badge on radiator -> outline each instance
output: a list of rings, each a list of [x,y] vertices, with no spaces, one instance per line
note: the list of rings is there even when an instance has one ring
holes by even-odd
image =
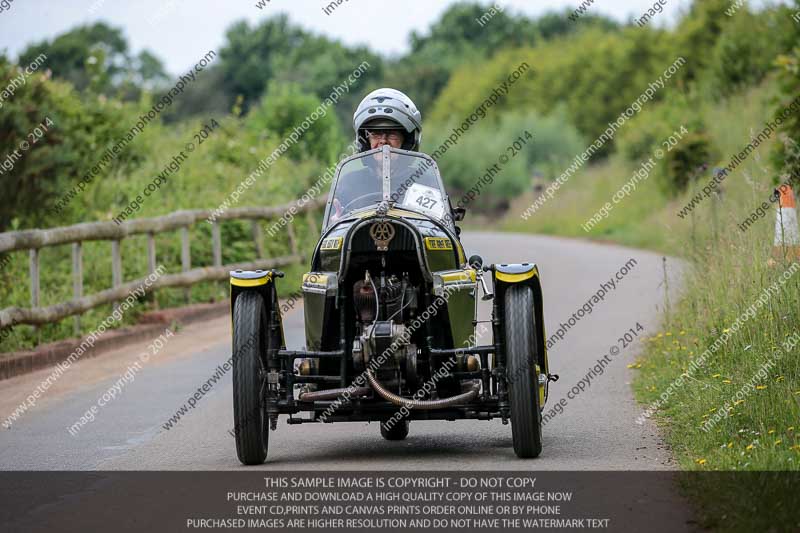
[[[387,251],[389,243],[395,237],[395,230],[392,224],[388,222],[375,222],[370,229],[370,235],[375,244],[377,251]]]

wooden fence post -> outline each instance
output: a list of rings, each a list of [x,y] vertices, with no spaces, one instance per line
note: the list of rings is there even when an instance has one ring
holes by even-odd
[[[298,255],[298,248],[297,241],[292,222],[290,221],[287,225],[287,231],[290,248],[291,255]]]
[[[213,261],[214,266],[218,267],[222,266],[222,259],[221,236],[221,229],[219,223],[214,222],[212,225],[212,239]]]
[[[118,288],[122,283],[122,275],[121,252],[121,240],[111,240],[112,250],[112,288]],[[119,301],[114,301],[112,305],[113,310],[116,310],[119,304]]]
[[[260,221],[258,220],[253,220],[252,225],[252,230],[253,238],[255,243],[256,255],[256,259],[262,259],[266,253],[264,253],[263,236]]]
[[[39,249],[31,249],[29,254],[30,262],[29,260],[31,283],[31,304],[34,308],[39,306],[40,300],[40,290],[39,267]]]
[[[32,308],[38,308],[40,304],[40,263],[39,250],[35,248],[29,250],[29,266],[31,281],[30,291],[31,295],[31,304]],[[40,344],[41,340],[41,332],[38,326],[34,326],[34,331],[37,337],[37,344]]]
[[[77,242],[72,244],[72,262],[73,284],[73,296],[76,300],[79,299],[83,296],[83,280],[82,257],[82,242]],[[81,330],[81,316],[77,314],[74,318],[74,336],[80,336]]]
[[[220,223],[216,222],[212,222],[212,245],[213,267],[222,267],[222,257],[221,234],[221,230]],[[222,285],[218,282],[214,284],[218,290],[222,290]],[[226,283],[225,289],[227,289],[227,285]],[[216,297],[214,299],[216,302]]]
[[[309,231],[312,236],[316,235],[319,232],[321,236],[321,230],[317,228],[316,222],[314,218],[314,212],[311,208],[306,211],[306,216],[309,227]]]
[[[189,234],[189,226],[181,227],[181,252],[182,272],[188,272],[191,268],[191,256]],[[191,300],[191,287],[185,287],[185,298],[187,305]]]
[[[152,233],[147,233],[148,271],[151,275],[156,273],[156,263],[157,261],[155,235]],[[159,307],[157,298],[154,290],[151,292],[152,296],[152,300],[154,309],[158,309]]]

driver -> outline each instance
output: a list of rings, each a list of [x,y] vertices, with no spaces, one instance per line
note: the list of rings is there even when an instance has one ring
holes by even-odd
[[[354,114],[354,128],[360,152],[364,152],[388,144],[393,147],[411,151],[418,151],[421,142],[422,130],[421,114],[411,99],[403,93],[397,90],[389,88],[382,88],[369,93],[358,106]]]
[[[420,146],[422,131],[421,114],[411,99],[400,91],[389,88],[382,88],[369,93],[362,101],[355,111],[353,124],[360,153],[388,145],[394,148],[418,152]],[[338,192],[337,196],[346,199],[356,199],[366,191],[381,190],[379,183],[370,184],[367,180],[381,181],[381,154],[375,154],[374,164],[368,164],[360,173],[364,175],[347,181],[355,186]],[[330,217],[333,221],[342,215],[342,203],[337,197],[332,204],[336,212]],[[354,190],[360,184],[359,190]]]

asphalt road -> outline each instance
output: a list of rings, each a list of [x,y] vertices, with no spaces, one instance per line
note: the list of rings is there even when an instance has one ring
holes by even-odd
[[[566,321],[632,258],[637,262],[590,313],[583,316],[550,351],[551,370],[562,378],[551,386],[548,407],[566,398],[566,407],[545,426],[543,454],[537,460],[519,461],[512,452],[511,427],[498,421],[413,422],[407,440],[389,443],[380,437],[378,424],[361,423],[289,426],[282,421],[270,436],[269,459],[261,468],[272,470],[311,469],[396,470],[658,470],[675,468],[669,452],[650,423],[640,425],[635,422],[642,409],[634,402],[629,384],[634,370],[627,368],[641,348],[639,340],[622,350],[576,399],[566,395],[612,347],[621,347],[618,339],[639,322],[648,336],[659,332],[658,311],[664,301],[662,257],[654,253],[571,240],[511,234],[465,233],[463,240],[469,252],[479,252],[487,263],[537,261],[543,278],[546,328],[550,336]],[[114,384],[147,345],[143,344],[77,363],[44,395],[34,407],[8,429],[0,429],[0,470],[180,469],[240,469],[229,429],[233,428],[230,372],[168,431],[162,426],[230,355],[230,320],[221,318],[181,330],[120,392],[116,399],[97,411],[96,418],[73,436],[68,429]],[[0,383],[0,415],[3,420],[50,372],[41,371]],[[303,346],[302,310],[299,305],[284,318],[289,349]],[[678,289],[680,264],[669,260],[670,290]],[[485,307],[481,318],[489,317]]]
[[[463,240],[469,253],[481,253],[486,263],[537,261],[542,275],[547,333],[551,336],[605,285],[608,290],[589,314],[583,313],[549,352],[551,371],[560,375],[560,381],[551,385],[548,409],[561,401],[564,409],[544,426],[543,454],[536,460],[518,460],[512,450],[511,427],[497,421],[412,422],[409,438],[396,443],[382,440],[377,423],[309,424],[289,427],[283,419],[270,435],[268,463],[247,470],[387,470],[516,471],[571,470],[674,470],[674,462],[652,423],[636,424],[642,410],[633,399],[630,384],[634,370],[627,367],[640,351],[642,338],[659,332],[659,310],[664,304],[664,267],[660,254],[580,241],[524,235],[489,233],[465,233]],[[107,404],[73,435],[69,430],[112,387],[148,347],[147,342],[76,363],[9,429],[0,428],[0,470],[241,470],[232,436],[232,387],[230,373],[225,374],[178,423],[168,430],[163,426],[230,356],[230,319],[225,317],[181,329]],[[130,512],[100,484],[88,493],[84,481],[66,479],[69,489],[54,484],[46,495],[32,484],[25,492],[13,484],[6,486],[6,512],[25,522],[71,524],[80,532]],[[647,524],[649,531],[694,531],[691,508],[676,492],[670,475],[629,479],[624,486],[600,490],[595,506],[622,505],[627,515],[615,530],[625,523]],[[51,372],[47,369],[0,383],[0,423],[9,415]],[[107,516],[75,514],[68,502],[81,495],[107,496]],[[128,494],[131,506],[155,500],[165,513],[174,512],[173,501],[159,498],[160,488],[149,483]],[[300,304],[283,319],[289,349],[303,346],[302,308]],[[681,264],[668,260],[669,291],[679,290]],[[588,379],[587,374],[605,355],[609,361],[601,375]],[[632,330],[639,338],[623,349],[619,338]],[[567,394],[583,379],[590,384],[576,397]],[[489,317],[488,305],[481,310],[481,320]],[[101,510],[97,498],[89,508]],[[138,531],[136,519],[129,526]],[[19,531],[33,531],[27,524]]]

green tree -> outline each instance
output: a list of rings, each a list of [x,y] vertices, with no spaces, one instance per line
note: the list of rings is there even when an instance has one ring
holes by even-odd
[[[712,53],[725,25],[730,21],[730,17],[725,12],[731,8],[732,1],[728,0],[695,0],[691,5],[679,22],[675,35],[675,55],[681,55],[690,61],[682,70],[679,77],[683,80],[690,82],[697,80],[702,72],[709,67],[713,60]]]
[[[548,114],[563,105],[568,119],[587,139],[595,139],[606,129],[609,122],[614,120],[634,102],[674,59],[669,56],[667,36],[664,31],[647,28],[628,28],[615,32],[608,32],[594,27],[574,35],[544,42],[533,48],[505,49],[486,61],[466,65],[457,70],[437,101],[431,117],[438,122],[448,122],[451,117],[467,117],[490,96],[495,88],[507,83],[511,74],[519,69],[522,62],[527,63],[529,67],[513,85],[508,85],[508,94],[501,99],[497,107],[502,110],[534,110],[541,114]],[[600,153],[608,153],[610,143]],[[663,94],[656,93],[654,98],[660,98]]]
[[[383,59],[365,47],[349,48],[336,41],[324,37],[308,36],[301,46],[276,61],[274,81],[283,84],[288,83],[300,86],[305,93],[315,95],[320,102],[329,97],[336,86],[347,91],[338,97],[340,98],[335,107],[336,114],[345,129],[349,126],[355,109],[361,100],[383,77]]]
[[[714,47],[712,57],[706,75],[710,89],[717,95],[726,96],[744,87],[760,82],[773,67],[776,55],[790,51],[793,43],[785,38],[792,35],[793,25],[789,11],[784,5],[776,8],[755,13],[743,6],[724,27],[721,34]]]
[[[394,87],[405,87],[423,112],[431,110],[436,99],[447,85],[452,74],[462,66],[486,60],[500,50],[510,48],[527,47],[590,27],[611,29],[619,26],[606,17],[586,15],[574,23],[566,18],[571,11],[561,13],[551,12],[537,19],[532,19],[506,9],[502,12],[496,11],[490,19],[483,18],[493,7],[475,3],[457,3],[447,9],[425,34],[413,32],[411,36],[411,53],[386,68],[387,84]]]
[[[144,51],[137,56],[131,57],[128,44],[120,29],[99,22],[94,24],[78,27],[56,37],[51,41],[45,40],[27,47],[19,56],[19,64],[28,64],[41,54],[45,54],[47,58],[47,66],[55,77],[71,82],[80,92],[88,89],[109,95],[117,94],[121,87],[123,93],[130,93],[131,85],[149,85],[166,79],[166,74],[160,60],[150,52]],[[138,92],[131,97],[138,98]]]
[[[549,40],[578,31],[584,28],[594,27],[604,30],[614,30],[619,28],[619,24],[612,19],[601,15],[589,14],[584,14],[576,21],[569,20],[569,17],[574,11],[568,8],[561,12],[549,12],[544,14],[535,21],[537,33],[543,40]]]
[[[342,96],[336,110],[344,128],[351,119],[353,109],[370,87],[375,87],[383,72],[383,59],[364,47],[346,47],[337,41],[314,35],[292,24],[284,14],[269,18],[253,28],[244,20],[233,25],[226,34],[226,44],[220,51],[222,75],[229,106],[240,95],[243,99],[243,106],[245,110],[256,103],[271,83],[290,83],[300,87],[304,93],[315,95],[321,101],[329,95],[335,87],[347,82],[350,86],[348,92]],[[369,65],[359,78],[348,82],[348,78],[365,61]]]
[[[308,36],[307,32],[291,24],[286,14],[269,18],[253,28],[245,21],[240,21],[231,26],[226,33],[226,43],[220,51],[220,62],[227,91],[231,100],[239,95],[243,97],[247,106],[259,98],[275,75],[275,64],[280,57],[292,53],[292,49],[301,46]]]
[[[165,71],[162,63],[160,59],[147,50],[143,50],[134,58],[134,71],[137,76],[136,82],[140,85],[146,88],[151,89],[159,84],[167,82],[170,78]]]
[[[298,141],[292,142],[286,156],[296,161],[315,160],[323,164],[332,164],[345,145],[337,119],[332,109],[323,109],[323,115],[319,114],[321,103],[317,97],[303,92],[299,86],[288,84],[272,84],[263,97],[259,105],[251,109],[246,121],[248,127],[256,131],[265,139],[269,138],[285,140],[294,133]],[[316,120],[311,117],[315,114],[320,117]],[[303,128],[304,123],[309,125],[308,129]]]
[[[779,128],[778,142],[775,147],[773,154],[773,160],[781,175],[775,182],[787,180],[791,176],[796,181],[800,173],[800,111],[796,110],[784,119],[783,123]],[[780,93],[776,103],[776,115],[782,114],[787,107],[794,104],[796,108],[800,94],[800,45],[796,45],[792,52],[780,56],[776,62],[778,69]],[[800,43],[800,24],[796,24],[790,31],[790,35],[794,43]],[[794,4],[796,13],[800,14],[800,0],[795,0]]]
[[[11,164],[6,165],[0,178],[0,232],[12,227],[34,227],[77,218],[79,201],[73,201],[63,213],[56,215],[49,208],[83,177],[99,160],[106,147],[123,136],[134,120],[130,110],[118,102],[94,95],[85,95],[82,99],[70,84],[48,78],[47,74],[39,72],[28,77],[26,84],[19,87],[14,95],[3,102],[0,115],[0,159],[13,154]],[[128,146],[94,181],[103,180],[118,170],[133,168],[142,157],[135,147]],[[11,79],[22,74],[21,69],[3,58],[0,62],[0,86],[6,87]]]

